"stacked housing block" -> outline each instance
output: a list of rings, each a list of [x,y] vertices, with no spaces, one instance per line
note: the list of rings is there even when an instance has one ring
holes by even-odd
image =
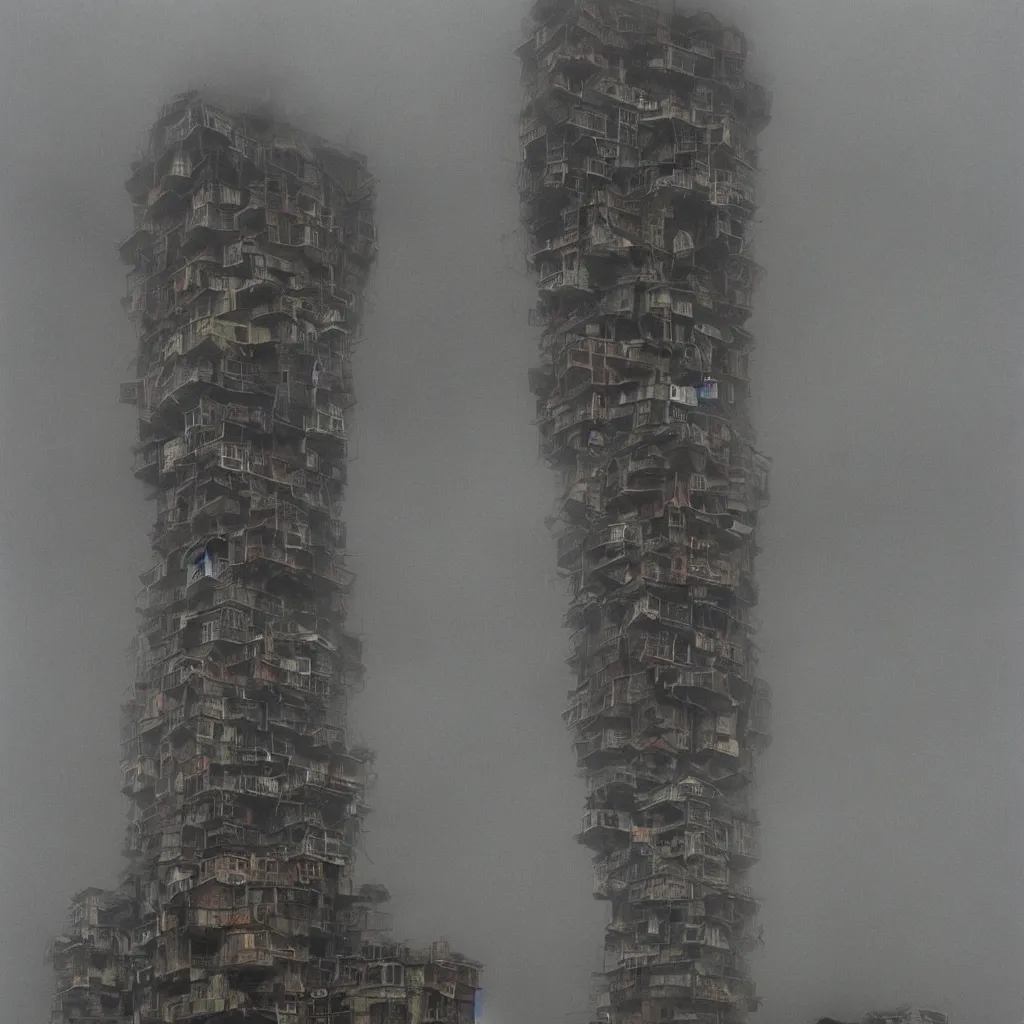
[[[138,333],[137,379],[122,386],[122,400],[139,409],[134,473],[155,495],[154,567],[143,575],[134,689],[123,709],[123,791],[131,803],[121,886],[113,893],[91,888],[75,897],[65,933],[52,944],[58,983],[51,1022],[274,1022],[278,1024],[472,1024],[479,966],[441,944],[415,951],[387,938],[386,889],[352,882],[373,755],[351,743],[346,732],[346,698],[362,680],[361,643],[344,625],[354,576],[345,563],[345,526],[340,514],[347,464],[346,416],[353,403],[351,350],[361,322],[362,293],[375,257],[374,185],[363,160],[258,112],[234,115],[190,92],[165,108],[127,184],[135,209],[136,228],[120,249],[131,269],[125,305]]]
[[[594,851],[595,896],[611,902],[598,1016],[615,1024],[684,1021],[694,1024],[734,1024],[758,1005],[747,957],[759,940],[747,871],[759,857],[759,823],[749,798],[756,754],[767,744],[771,691],[756,673],[754,556],[758,511],[768,502],[768,460],[757,451],[748,408],[751,296],[758,274],[750,243],[759,132],[769,121],[770,95],[746,77],[747,46],[743,35],[707,15],[644,0],[537,0],[520,51],[525,88],[520,194],[532,265],[539,279],[539,304],[530,321],[542,329],[542,365],[531,372],[544,457],[560,476],[562,491],[555,515],[558,566],[570,583],[571,663],[576,679],[565,716],[589,790],[579,840]]]

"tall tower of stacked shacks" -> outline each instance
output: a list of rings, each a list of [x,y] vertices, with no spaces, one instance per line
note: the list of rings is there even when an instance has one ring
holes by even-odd
[[[531,320],[543,329],[541,366],[532,373],[543,455],[560,477],[561,495],[556,513],[558,566],[571,585],[571,657],[575,680],[565,715],[589,790],[579,840],[594,852],[595,897],[611,902],[599,1018],[620,1024],[684,1020],[693,1024],[736,1024],[758,1005],[746,956],[759,940],[747,871],[759,856],[759,823],[749,798],[756,754],[766,745],[771,693],[756,671],[754,558],[758,512],[767,502],[767,460],[757,451],[748,408],[751,295],[759,273],[750,250],[759,132],[769,121],[770,94],[746,77],[747,42],[739,32],[698,11],[645,0],[537,0],[520,52],[526,93],[521,125],[521,197],[531,261],[539,280],[539,306]]]
[[[347,463],[346,417],[353,403],[351,350],[362,316],[362,293],[376,253],[374,186],[364,160],[260,113],[232,114],[189,93],[165,107],[127,184],[135,209],[135,230],[120,249],[131,269],[125,305],[138,333],[137,380],[122,386],[122,400],[139,409],[135,474],[155,496],[154,566],[143,575],[134,689],[123,710],[123,791],[131,803],[121,886],[116,891],[86,890],[74,899],[65,933],[52,944],[58,985],[51,1022],[339,1024],[472,1024],[479,966],[439,943],[418,952],[387,938],[386,889],[352,882],[372,755],[349,741],[346,698],[362,679],[361,641],[344,627],[354,576],[345,563],[346,535],[341,506]]]

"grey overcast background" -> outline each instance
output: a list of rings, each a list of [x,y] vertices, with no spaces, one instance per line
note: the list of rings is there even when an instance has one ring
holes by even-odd
[[[525,371],[535,352],[515,190],[520,4],[514,0],[6,0],[0,12],[0,466],[0,1021],[35,1024],[45,1019],[51,981],[42,956],[74,890],[114,881],[121,835],[117,732],[138,573],[149,566],[146,531],[152,512],[129,473],[132,412],[116,404],[117,382],[129,378],[134,338],[117,302],[124,285],[114,246],[131,222],[121,180],[157,106],[178,89],[207,83],[242,94],[271,88],[314,128],[366,150],[380,179],[380,254],[366,341],[357,354],[359,410],[348,519],[359,581],[357,623],[367,636],[370,684],[356,711],[362,736],[379,750],[379,777],[361,871],[391,887],[398,934],[419,942],[441,934],[486,964],[485,1024],[584,1022],[589,972],[598,968],[605,905],[591,901],[588,853],[572,842],[584,796],[559,717],[568,683],[559,621],[566,600],[553,573],[553,547],[542,526],[554,485],[538,459]],[[757,63],[775,89],[775,120],[765,135],[757,254],[769,272],[758,294],[756,404],[762,447],[774,456],[773,499],[761,536],[763,673],[776,685],[775,743],[760,772],[766,855],[758,875],[767,945],[757,965],[765,1024],[798,1024],[826,1011],[853,1019],[870,1006],[913,999],[950,1009],[957,1024],[1013,1024],[1023,1018],[1020,639],[1022,585],[1016,509],[1021,490],[1022,21],[1016,0],[744,0],[730,8],[757,44]]]

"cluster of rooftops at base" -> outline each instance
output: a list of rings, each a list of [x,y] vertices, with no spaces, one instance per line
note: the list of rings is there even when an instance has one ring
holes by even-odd
[[[335,149],[263,113],[233,114],[190,92],[164,109],[127,184],[135,209],[135,229],[120,250],[130,269],[125,307],[138,333],[137,378],[121,387],[121,398],[138,409],[135,473],[155,502],[154,567],[142,576],[133,691],[122,709],[122,791],[131,803],[120,886],[114,893],[89,889],[74,900],[65,933],[51,948],[58,981],[51,1024],[271,1021],[277,1024],[473,1024],[479,966],[439,943],[419,952],[387,938],[386,889],[352,881],[374,756],[347,735],[347,697],[362,681],[361,640],[344,625],[354,576],[346,564],[342,505],[348,454],[347,418],[354,403],[350,354],[362,320],[363,290],[376,256],[375,186],[362,157]]]
[[[946,1014],[932,1010],[919,1009],[912,1007],[903,1007],[896,1010],[882,1012],[878,1011],[871,1011],[863,1017],[860,1024],[949,1024],[949,1019]],[[831,1018],[821,1018],[816,1024],[842,1024]]]
[[[133,895],[123,887],[116,891],[88,889],[73,898],[64,933],[50,945],[57,976],[57,1004],[50,1020],[68,1024],[147,1024],[168,1021],[210,1021],[226,1024],[242,1021],[302,1024],[463,1024],[475,1020],[480,965],[452,951],[443,940],[415,950],[381,935],[390,917],[370,907],[388,898],[382,886],[364,886],[359,896],[364,905],[341,916],[346,942],[330,958],[311,956],[303,950],[303,931],[309,931],[303,908],[309,905],[291,888],[277,889],[278,905],[259,898],[259,893],[237,887],[230,895],[209,888],[186,906],[167,911],[156,925],[140,925]],[[223,954],[201,954],[187,947],[219,933]],[[147,1003],[146,988],[153,986],[169,995],[155,1008]],[[155,959],[150,948],[155,937],[169,933],[178,942],[158,939]],[[322,933],[323,923],[313,925],[313,934]]]

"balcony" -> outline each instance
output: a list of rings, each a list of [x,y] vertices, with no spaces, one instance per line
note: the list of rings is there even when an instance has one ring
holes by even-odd
[[[168,337],[162,353],[165,360],[177,356],[183,356],[207,346],[212,353],[222,348],[224,343],[233,344],[246,341],[244,330],[233,324],[210,317],[205,317],[192,322]]]
[[[564,248],[578,244],[579,240],[579,228],[566,229],[563,233],[541,242],[537,242],[537,248],[529,254],[529,259],[532,263],[536,263],[543,256],[552,254]]]
[[[133,459],[132,470],[134,476],[138,479],[151,484],[155,483],[159,474],[158,468],[161,461],[161,444],[153,444],[136,453]]]
[[[669,692],[678,691],[685,697],[687,691],[696,691],[706,699],[714,695],[724,707],[731,705],[732,699],[728,684],[728,678],[725,673],[711,669],[677,669],[662,679],[662,683]]]
[[[606,116],[589,110],[585,108],[577,107],[571,111],[567,119],[568,123],[581,129],[583,133],[600,138],[608,138],[608,120]]]
[[[727,587],[734,587],[738,585],[740,580],[740,571],[729,562],[723,559],[710,559],[693,556],[688,561],[688,574],[691,580],[695,582]],[[690,490],[696,491],[697,487]]]
[[[610,65],[608,57],[600,50],[592,46],[563,42],[558,46],[544,54],[539,63],[541,70],[551,70],[561,64],[583,64],[588,66],[587,71],[592,73],[593,69],[607,70]]]
[[[595,868],[593,887],[592,891],[595,899],[613,900],[616,895],[626,890],[627,883],[609,878],[607,871],[600,868]]]
[[[693,317],[693,292],[689,289],[661,285],[648,290],[643,296],[643,307],[645,312],[661,317],[679,316],[689,318]]]
[[[169,902],[182,893],[189,891],[195,885],[195,879],[191,877],[185,877],[172,880],[166,884],[165,895],[166,902]]]
[[[732,208],[743,215],[752,215],[756,208],[756,194],[754,186],[735,180],[723,179],[720,175],[712,182],[710,202],[715,206]]]
[[[646,904],[670,902],[685,902],[694,899],[694,883],[680,878],[663,876],[657,876],[634,883],[629,886],[628,897],[630,903],[639,904]]]
[[[574,571],[580,567],[584,540],[587,535],[581,530],[572,530],[557,537],[557,563],[559,568],[566,571]]]
[[[591,773],[587,780],[587,792],[592,795],[609,790],[616,790],[620,792],[631,792],[635,790],[638,782],[638,774],[635,769],[618,766],[609,766]]]
[[[202,645],[220,642],[243,645],[252,641],[259,635],[251,624],[240,620],[234,614],[226,614],[217,618],[207,619],[201,623],[199,642]],[[234,613],[236,609],[225,609],[225,613]]]
[[[621,471],[627,479],[634,476],[653,474],[663,475],[670,470],[666,457],[659,453],[640,456],[630,457],[622,467]]]
[[[223,211],[211,202],[194,208],[186,215],[184,229],[186,235],[202,230],[217,232],[233,232],[237,230],[235,222],[235,215],[228,211]]]
[[[620,845],[628,841],[632,826],[630,815],[626,812],[603,810],[593,810],[583,816],[580,832],[577,837],[577,841],[594,849],[603,849],[613,845]]]
[[[157,778],[160,774],[158,761],[152,757],[139,757],[131,763],[122,765],[122,783],[121,792],[127,796],[135,797],[142,793],[152,791]]]
[[[267,949],[237,949],[235,950],[226,950],[221,954],[220,963],[221,967],[250,969],[267,968],[274,968],[274,953]]]
[[[599,422],[604,419],[606,412],[602,396],[594,394],[571,405],[563,403],[552,410],[552,417],[542,427],[549,436],[549,440],[554,440],[556,435],[587,422]]]
[[[611,548],[622,550],[628,547],[639,547],[642,541],[642,529],[638,524],[620,523],[608,525],[588,536],[587,545],[588,552]]]
[[[143,226],[136,229],[119,247],[119,253],[123,262],[130,265],[134,265],[140,252],[152,243],[155,236],[151,229]]]
[[[760,825],[740,820],[735,820],[730,831],[730,837],[728,851],[731,858],[747,866],[759,860],[761,855]]]
[[[724,288],[719,298],[719,306],[728,308],[719,310],[726,317],[737,316],[744,320],[753,313],[753,290],[749,287]]]
[[[538,120],[534,119],[523,122],[520,128],[520,144],[523,148],[524,154],[528,147],[537,141],[545,138],[548,130],[546,125]]]
[[[352,855],[352,848],[348,843],[336,838],[311,836],[307,836],[300,844],[291,848],[290,856],[301,856],[337,864],[345,863]]]
[[[164,130],[160,149],[166,149],[171,146],[184,141],[191,133],[202,125],[204,116],[200,104],[194,104],[187,109],[179,120],[168,126]]]
[[[241,206],[241,195],[239,190],[223,184],[206,183],[199,188],[192,195],[193,206],[197,208],[209,205],[218,205]]]
[[[647,67],[652,70],[672,72],[684,75],[692,78],[700,74],[704,74],[711,69],[706,67],[702,70],[701,66],[707,64],[707,58],[702,58],[698,54],[670,45],[664,47],[657,53],[646,60]]]
[[[538,283],[539,291],[553,295],[566,291],[590,291],[589,276],[586,269],[582,264],[573,269],[561,269],[543,274]]]
[[[733,736],[717,733],[708,729],[700,729],[696,740],[694,754],[695,758],[716,758],[720,760],[735,761],[740,757],[740,749],[738,741]]]
[[[212,381],[213,373],[209,368],[187,367],[177,364],[170,374],[157,381],[153,390],[150,411],[156,411],[166,401],[174,397],[189,384]]]
[[[665,785],[652,792],[646,800],[638,805],[638,810],[645,811],[666,805],[680,807],[685,807],[689,800],[702,796],[704,787],[699,783],[689,780],[684,780]]]
[[[653,188],[657,190],[670,190],[676,192],[693,192],[700,188],[706,187],[706,182],[702,182],[700,176],[691,171],[675,170],[671,174],[658,177],[653,181]]]
[[[308,434],[326,437],[339,441],[344,441],[348,438],[342,410],[336,409],[331,411],[315,410],[312,415],[303,418],[303,429]]]
[[[651,109],[642,112],[641,121],[647,123],[668,120],[685,124],[698,128],[702,127],[702,121],[696,114],[692,107],[675,98],[669,98],[660,101]]]
[[[188,454],[184,438],[177,437],[169,440],[162,445],[161,456],[160,474],[166,474],[172,472],[180,461]]]
[[[354,584],[356,577],[355,573],[346,567],[339,558],[330,558],[326,559],[317,559],[314,564],[313,572],[317,576],[327,580],[339,588],[344,592],[348,592]]]
[[[606,729],[594,735],[581,739],[574,746],[578,762],[584,762],[599,755],[606,755],[617,756],[627,748],[631,738],[628,730],[614,729]]]
[[[391,930],[394,916],[388,913],[365,908],[359,908],[340,912],[340,922],[345,929],[362,932],[387,932]]]
[[[235,777],[227,776],[218,781],[211,781],[209,788],[221,789],[227,792],[236,792],[260,797],[277,798],[281,795],[282,788],[280,779],[262,775],[246,774]]]

